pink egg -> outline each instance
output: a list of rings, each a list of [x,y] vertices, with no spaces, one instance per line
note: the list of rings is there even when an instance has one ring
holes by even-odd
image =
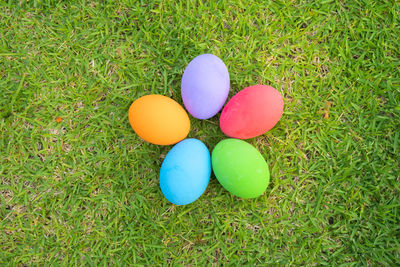
[[[262,85],[255,85],[246,88],[234,95],[225,106],[221,114],[220,121],[220,125],[221,129],[227,136],[240,139],[246,139],[255,137],[263,134],[274,127],[282,116],[284,103],[281,95],[277,90],[270,86]]]

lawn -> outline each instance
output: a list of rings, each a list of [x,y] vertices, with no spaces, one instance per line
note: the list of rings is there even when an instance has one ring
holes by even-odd
[[[0,265],[168,265],[329,265],[400,265],[400,5],[394,1],[236,1],[110,1],[70,1],[63,3],[39,1],[3,1],[0,5]],[[222,187],[213,175],[205,193],[194,203],[184,206],[174,206],[164,198],[159,187],[158,174],[163,159],[172,146],[157,146],[142,141],[133,131],[128,121],[128,107],[139,96],[153,93],[166,95],[181,103],[180,84],[183,71],[192,58],[203,53],[211,53],[220,57],[229,68],[231,83],[230,97],[243,88],[256,84],[270,84],[283,94],[285,104],[284,113],[278,124],[264,135],[247,140],[261,152],[270,167],[271,181],[265,195],[247,201],[233,196]],[[218,125],[219,114],[208,120],[191,119],[190,137],[201,139],[210,150],[225,137]]]

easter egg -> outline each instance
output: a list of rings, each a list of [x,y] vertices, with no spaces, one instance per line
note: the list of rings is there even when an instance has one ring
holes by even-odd
[[[283,107],[284,105],[282,96],[277,90],[270,86],[262,85],[253,85],[242,90],[232,97],[225,106],[220,117],[220,127],[223,133],[230,137],[241,139],[246,139],[255,137],[263,134],[273,128],[280,119],[283,113]]]
[[[205,190],[209,182],[211,173],[211,162],[209,150],[207,148],[200,140],[190,138],[182,141],[175,145],[167,154],[162,164],[160,171],[160,183],[161,191],[168,201],[177,205],[185,205],[193,202],[201,196]]]
[[[171,98],[160,95],[146,95],[134,101],[129,108],[129,121],[136,134],[146,141],[158,145],[169,145],[174,144],[184,139],[188,135],[190,128],[190,120],[184,108]]]
[[[204,54],[196,57],[190,62],[184,71],[181,83],[181,93],[183,101],[185,107],[192,116],[199,119],[207,119],[212,117],[221,110],[228,96],[230,84],[229,72],[223,61],[215,55],[209,54]]]
[[[257,149],[245,141],[237,139],[226,139],[219,142],[215,147],[212,153],[212,168],[217,179],[224,188],[234,195],[243,198],[254,198],[262,195],[265,191],[269,183],[270,177],[268,166],[262,155],[258,151]]]

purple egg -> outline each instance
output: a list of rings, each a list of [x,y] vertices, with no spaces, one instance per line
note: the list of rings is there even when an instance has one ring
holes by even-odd
[[[220,111],[224,104],[229,94],[230,80],[227,68],[222,60],[216,56],[211,54],[204,54],[196,57],[190,62],[183,73],[181,85],[181,93],[183,101],[185,107],[192,116],[199,119],[207,119],[212,117]]]

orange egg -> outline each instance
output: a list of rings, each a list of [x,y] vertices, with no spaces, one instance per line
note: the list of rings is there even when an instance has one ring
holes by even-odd
[[[134,101],[129,108],[129,121],[134,131],[143,139],[148,142],[159,145],[169,145],[174,144],[184,139],[188,135],[190,128],[190,121],[188,115],[181,105],[172,99],[168,97],[160,95],[146,95]]]

